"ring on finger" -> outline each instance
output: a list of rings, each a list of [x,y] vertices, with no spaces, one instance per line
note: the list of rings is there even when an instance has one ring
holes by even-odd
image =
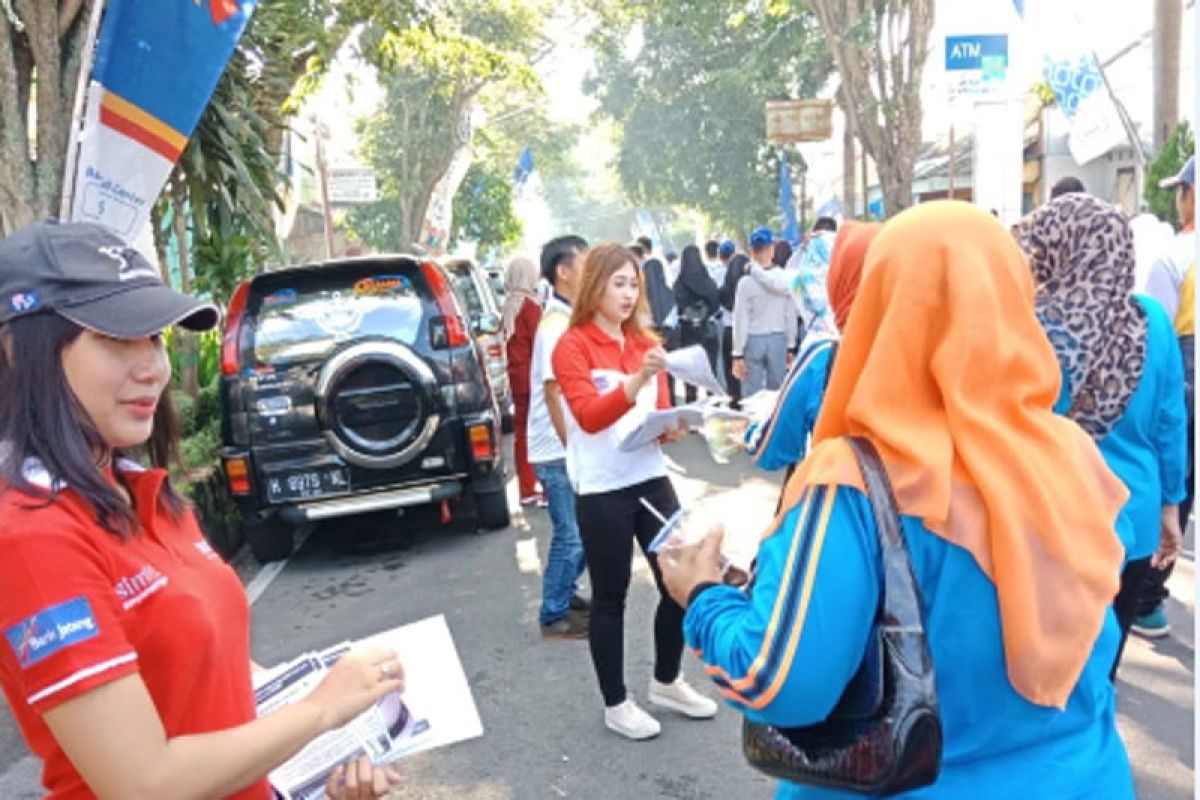
[[[380,679],[385,680],[389,679],[391,675],[391,671],[390,664],[386,663],[380,664]]]

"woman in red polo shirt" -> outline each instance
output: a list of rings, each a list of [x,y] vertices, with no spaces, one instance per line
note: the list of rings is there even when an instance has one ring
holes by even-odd
[[[567,466],[576,495],[577,517],[593,590],[589,645],[605,706],[605,725],[615,732],[637,741],[658,735],[661,725],[628,696],[623,677],[624,607],[630,579],[633,542],[637,542],[647,557],[661,595],[654,622],[655,667],[648,694],[649,702],[698,719],[715,716],[717,705],[691,688],[679,675],[683,648],[682,610],[664,590],[656,556],[645,551],[661,524],[643,501],[665,516],[679,509],[658,442],[630,451],[618,449],[623,427],[638,419],[636,411],[670,407],[663,369],[666,355],[657,338],[643,326],[650,319],[635,256],[617,244],[600,244],[588,253],[568,332],[560,340],[552,359],[555,377],[568,406]]]
[[[145,470],[127,456],[142,452],[158,467],[176,450],[178,429],[167,392],[170,370],[160,331],[173,325],[201,331],[217,324],[218,310],[164,287],[154,266],[98,225],[46,222],[21,229],[0,244],[0,553],[0,684],[29,748],[43,761],[42,783],[53,800],[104,798],[217,798],[269,800],[274,794],[265,776],[318,735],[340,726],[402,684],[402,668],[390,650],[365,650],[344,656],[306,699],[256,720],[249,651],[249,609],[240,581],[204,541],[193,514],[161,468]],[[399,776],[361,759],[335,772],[326,788],[334,800],[380,797]]]

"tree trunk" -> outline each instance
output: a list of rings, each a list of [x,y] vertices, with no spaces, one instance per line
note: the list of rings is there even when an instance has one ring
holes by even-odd
[[[886,215],[892,216],[911,205],[911,191],[915,159],[920,147],[922,131],[920,88],[934,16],[934,0],[886,0],[862,7],[854,0],[812,0],[812,6],[839,71],[848,114],[855,132],[866,153],[874,159],[880,179]]]
[[[58,215],[74,96],[90,8],[96,0],[57,2],[38,0],[14,0],[12,8],[25,30],[18,34],[5,14],[0,13],[0,235],[43,218]],[[28,105],[35,74],[37,83],[36,106],[36,129],[31,134],[36,153],[31,148]]]
[[[1153,45],[1154,98],[1153,146],[1155,154],[1160,152],[1179,120],[1179,82],[1182,20],[1182,0],[1155,0]]]
[[[843,213],[846,218],[856,217],[856,142],[852,123],[851,113],[848,109],[849,103],[843,91],[839,88],[837,101],[845,116],[845,124],[843,138],[843,174],[842,179]]]

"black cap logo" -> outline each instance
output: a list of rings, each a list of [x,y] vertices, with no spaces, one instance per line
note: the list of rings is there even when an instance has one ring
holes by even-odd
[[[136,251],[128,247],[117,245],[111,245],[98,248],[100,253],[117,263],[119,280],[124,281],[145,277],[159,279],[158,272],[147,262],[138,255]]]

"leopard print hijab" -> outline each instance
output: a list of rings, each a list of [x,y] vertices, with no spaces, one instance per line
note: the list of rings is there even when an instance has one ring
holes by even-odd
[[[1125,215],[1117,208],[1083,192],[1063,195],[1025,217],[1013,231],[1029,258],[1037,287],[1037,313],[1070,383],[1071,403],[1067,414],[1098,441],[1104,438],[1122,416],[1140,380],[1146,360],[1148,323],[1144,310],[1131,295],[1135,277],[1135,256],[1132,232]]]

